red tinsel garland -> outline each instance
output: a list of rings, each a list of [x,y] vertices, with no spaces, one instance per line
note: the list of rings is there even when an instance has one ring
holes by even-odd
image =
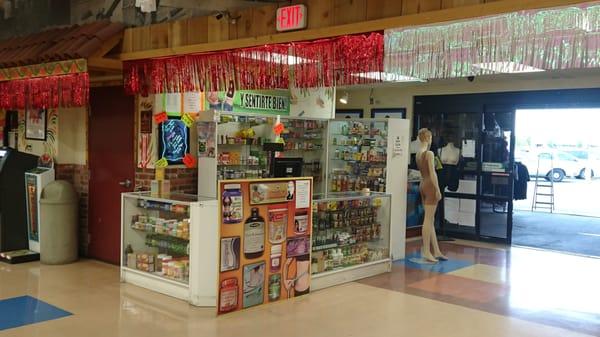
[[[383,72],[383,33],[372,33],[365,35],[355,35],[308,42],[269,45],[214,53],[190,55],[156,59],[129,61],[124,63],[124,84],[127,93],[145,95],[150,93],[196,91],[203,90],[225,91],[233,80],[237,89],[288,89],[291,83],[298,88],[325,87],[380,82],[380,78],[368,78],[359,74]]]
[[[89,93],[89,77],[88,73],[74,74],[17,80],[0,82],[0,108],[7,109],[25,109],[26,107],[37,108],[79,107],[88,105]]]

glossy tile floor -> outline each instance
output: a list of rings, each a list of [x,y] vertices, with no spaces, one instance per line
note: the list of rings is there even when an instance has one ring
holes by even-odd
[[[35,263],[13,266],[0,264],[0,300],[28,295],[73,314],[62,318],[0,331],[0,337],[40,336],[128,336],[203,336],[285,337],[356,336],[490,337],[509,336],[553,336],[560,337],[600,335],[600,260],[518,248],[506,250],[482,246],[474,247],[459,242],[442,244],[451,259],[450,264],[460,264],[461,268],[415,267],[407,263],[395,263],[392,273],[316,292],[305,297],[256,308],[216,318],[214,309],[193,308],[183,302],[119,282],[118,268],[94,261],[84,261],[65,266],[46,266]],[[409,243],[409,252],[418,251],[418,243]]]

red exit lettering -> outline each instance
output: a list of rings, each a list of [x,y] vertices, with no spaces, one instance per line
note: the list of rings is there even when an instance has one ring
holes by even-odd
[[[295,5],[279,8],[277,11],[277,31],[285,31],[301,29],[306,28],[306,5]]]

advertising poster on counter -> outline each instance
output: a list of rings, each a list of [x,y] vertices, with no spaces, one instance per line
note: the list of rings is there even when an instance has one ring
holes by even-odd
[[[283,178],[275,179],[219,181],[220,207],[220,244],[218,298],[217,310],[219,315],[244,309],[308,294],[310,290],[312,207],[312,178]]]

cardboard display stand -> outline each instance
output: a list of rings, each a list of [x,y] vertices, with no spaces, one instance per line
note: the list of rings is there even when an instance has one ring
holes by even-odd
[[[255,306],[308,294],[310,290],[312,207],[312,178],[291,178],[219,181],[220,226],[219,239],[220,250],[219,265],[218,300],[217,310],[219,314],[241,310]]]

